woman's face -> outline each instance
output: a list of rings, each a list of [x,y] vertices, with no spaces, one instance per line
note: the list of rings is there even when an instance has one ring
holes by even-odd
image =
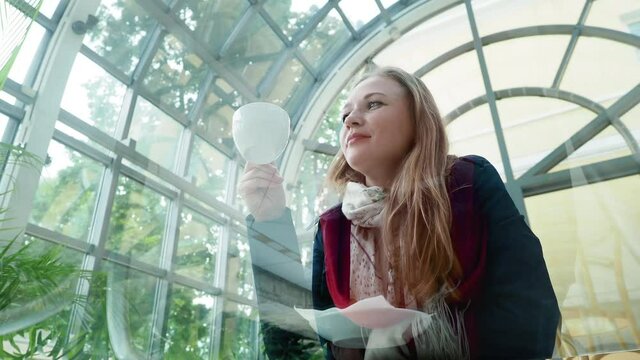
[[[404,158],[412,148],[414,140],[414,125],[411,117],[410,104],[407,94],[403,87],[394,80],[380,76],[375,76],[365,80],[355,87],[350,95],[342,111],[343,125],[340,134],[341,149],[349,165],[355,170],[365,175],[368,185],[389,186],[396,174]]]

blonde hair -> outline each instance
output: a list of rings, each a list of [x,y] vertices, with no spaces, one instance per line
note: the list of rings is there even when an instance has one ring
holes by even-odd
[[[406,157],[388,192],[383,212],[382,239],[389,263],[395,274],[396,291],[406,289],[412,294],[420,305],[437,293],[445,286],[452,290],[455,285],[456,278],[460,276],[461,269],[452,244],[450,231],[452,220],[452,212],[446,185],[449,173],[455,157],[448,155],[448,142],[443,122],[432,95],[420,79],[398,68],[384,67],[373,71],[361,78],[358,84],[371,77],[383,77],[391,79],[401,85],[406,92],[415,129],[414,145]],[[349,181],[364,183],[364,175],[351,168],[347,162],[343,153],[339,151],[329,168],[327,181],[341,193]]]

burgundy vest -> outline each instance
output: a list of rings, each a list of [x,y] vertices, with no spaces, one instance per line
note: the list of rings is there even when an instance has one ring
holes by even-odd
[[[450,307],[465,309],[464,316],[467,337],[472,353],[476,346],[474,304],[473,299],[477,299],[481,289],[485,271],[487,240],[487,232],[479,214],[474,205],[474,191],[473,187],[474,163],[464,158],[459,158],[453,166],[447,187],[452,209],[452,221],[451,236],[455,252],[463,271],[462,278],[456,279],[458,299],[449,303]],[[327,286],[334,304],[339,308],[346,308],[354,302],[350,298],[350,240],[351,222],[344,216],[339,205],[321,215],[320,220],[324,248],[326,279]]]

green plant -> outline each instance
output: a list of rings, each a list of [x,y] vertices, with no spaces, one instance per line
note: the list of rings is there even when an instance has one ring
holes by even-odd
[[[56,359],[63,357],[76,358],[85,345],[86,331],[83,325],[79,336],[71,338],[68,332],[71,306],[76,305],[85,309],[86,297],[76,295],[75,291],[78,279],[88,280],[88,274],[77,269],[77,267],[64,261],[63,247],[39,243],[23,235],[23,229],[9,228],[5,226],[9,220],[7,207],[0,207],[0,359],[30,359],[36,354],[43,354]],[[17,166],[35,170],[40,168],[42,161],[19,146],[0,143],[0,164]],[[10,195],[15,185],[9,175],[3,175],[10,178],[5,182],[5,189],[0,195],[0,199]]]
[[[2,89],[11,68],[16,59],[27,33],[44,0],[17,1],[13,0],[3,0],[0,4],[0,32],[4,50],[0,54],[0,89]]]

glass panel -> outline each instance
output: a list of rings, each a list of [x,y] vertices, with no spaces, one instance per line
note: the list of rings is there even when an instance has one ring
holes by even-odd
[[[224,331],[221,332],[220,349],[219,358],[224,359],[253,359],[258,358],[258,336],[257,311],[251,306],[235,303],[228,300],[224,303],[223,326]]]
[[[0,114],[0,140],[4,140],[5,133],[9,123],[10,119],[5,115],[1,113]]]
[[[244,214],[248,214],[248,210],[245,205],[244,201],[241,197],[235,186],[233,190],[235,194],[233,203],[234,207]],[[243,164],[238,164],[238,171],[236,177],[236,179],[240,179],[240,178],[244,173],[244,168]]]
[[[387,9],[399,1],[397,0],[382,0],[380,1],[384,8]]]
[[[472,41],[472,36],[466,16],[465,4],[460,4],[434,17],[427,20],[391,43],[372,59],[379,66],[391,65],[400,67],[410,72],[414,72],[439,56],[461,45]]]
[[[329,190],[325,185],[325,177],[333,157],[311,151],[305,151],[303,156],[295,186],[291,193],[291,203],[292,217],[297,229],[301,230],[306,228],[315,222],[317,215],[332,206],[338,203],[335,192]]]
[[[177,273],[209,283],[213,283],[215,276],[215,271],[219,247],[219,242],[221,234],[221,226],[201,215],[186,208],[181,215],[181,222],[179,233],[177,252],[174,259],[174,268]]]
[[[40,13],[50,18],[52,17],[57,7],[60,2],[60,0],[43,0],[42,4],[40,8]]]
[[[346,86],[334,100],[320,122],[318,128],[315,132],[312,138],[315,141],[319,143],[325,143],[339,148],[339,134],[342,127],[341,112],[349,94]]]
[[[494,91],[517,87],[551,87],[569,42],[569,36],[541,36],[516,39],[492,44],[484,47],[484,54]]]
[[[139,179],[138,181],[146,185],[145,181],[148,181],[149,183],[153,182],[153,186],[159,187],[155,190],[162,192],[170,192],[174,193],[178,191],[177,187],[173,184],[158,176],[158,171],[153,167],[145,163],[146,167],[139,166],[132,162],[124,158],[123,157],[122,164],[123,168],[129,168],[136,171],[144,177],[143,179]]]
[[[620,118],[623,124],[629,129],[637,143],[640,143],[640,105],[637,105],[634,107]]]
[[[217,200],[224,202],[226,197],[226,183],[229,159],[205,141],[197,136],[194,139],[189,167],[188,174],[194,181],[195,185],[210,193],[215,196]]]
[[[444,117],[459,106],[475,98],[486,94],[482,76],[475,52],[468,52],[445,63],[426,74],[422,79],[432,93],[442,116]]]
[[[129,76],[137,65],[148,42],[155,20],[151,17],[134,1],[112,0],[103,0],[95,15],[101,20],[93,27],[88,30],[83,40],[84,44],[98,54],[102,56]]]
[[[447,131],[450,147],[450,153],[459,156],[473,154],[482,156],[492,163],[504,181],[506,180],[503,166],[497,141],[495,134],[490,110],[488,105],[482,105],[462,115],[447,125]]]
[[[309,87],[313,81],[311,74],[305,70],[304,66],[297,59],[291,59],[284,67],[274,82],[275,86],[268,95],[267,100],[273,103],[284,107],[289,113],[293,113],[293,108],[301,98],[307,95]]]
[[[591,8],[588,16],[585,25],[590,26],[601,27],[631,33],[630,25],[636,22],[640,21],[640,9],[636,0],[601,0],[591,3]]]
[[[556,0],[534,1],[513,1],[503,2],[488,0],[473,0],[473,8],[480,36],[484,36],[503,31],[522,27],[535,26],[565,24],[575,25],[578,21],[585,2],[584,0]]]
[[[121,175],[118,179],[113,206],[109,222],[109,233],[106,248],[151,264],[159,264],[160,248],[162,241],[168,205],[168,200],[156,192],[129,178]]]
[[[17,103],[17,98],[3,91],[0,91],[0,99],[12,105],[16,105]]]
[[[73,65],[63,96],[61,107],[86,122],[109,134],[113,135],[126,90],[126,86],[111,76],[102,68],[81,54],[78,54]]]
[[[194,53],[186,49],[184,45],[173,35],[167,34],[164,38],[154,57],[143,82],[144,86],[164,104],[188,114],[197,98],[201,83],[205,76],[206,70],[203,60]]]
[[[97,194],[104,168],[102,165],[52,140],[49,145],[47,160],[41,174],[39,185],[35,195],[33,206],[29,221],[37,225],[68,236],[86,241],[90,232]]]
[[[214,297],[202,291],[174,284],[172,287],[169,317],[167,324],[164,358],[169,359],[209,359],[211,336],[212,338]]]
[[[148,157],[166,168],[171,169],[174,163],[180,138],[183,128],[178,122],[143,98],[138,96],[132,120],[129,137],[136,141],[135,150]]]
[[[232,230],[229,243],[227,266],[227,278],[225,284],[227,291],[244,297],[250,299],[254,299],[254,282],[249,245],[246,237]]]
[[[105,271],[109,280],[104,297],[112,297],[112,305],[106,307],[106,318],[102,321],[102,326],[111,321],[113,327],[120,335],[123,341],[127,341],[133,350],[148,355],[151,340],[159,335],[153,331],[153,315],[157,305],[155,301],[156,289],[159,279],[129,268],[106,262]],[[133,353],[128,358],[135,358]],[[97,295],[101,293],[97,288]],[[95,299],[99,302],[102,299]],[[112,345],[118,346],[118,343]]]
[[[195,36],[200,40],[211,50],[216,54],[220,47],[226,39],[241,15],[245,12],[248,7],[249,3],[245,1],[239,1],[217,0],[210,1],[192,0],[182,0],[175,7],[175,13],[179,19],[183,21],[188,28],[193,31]]]
[[[111,151],[107,150],[96,142],[90,139],[85,135],[78,131],[68,126],[60,121],[56,121],[55,125],[55,129],[80,141],[91,146],[96,149],[104,153],[104,154],[111,155]]]
[[[637,349],[640,343],[638,338],[640,315],[637,311],[640,301],[640,277],[634,275],[640,271],[640,252],[637,235],[640,230],[640,182],[637,175],[532,197],[525,198],[528,215],[532,228],[541,240],[547,265],[562,314],[563,336],[566,343],[573,342],[573,346],[582,354],[627,349]]]
[[[622,137],[615,128],[609,126],[574,152],[567,158],[550,170],[550,172],[554,172],[612,159],[624,156],[631,155],[631,151]]]
[[[292,39],[295,33],[304,28],[309,19],[318,12],[319,9],[323,7],[327,0],[294,0],[289,2],[285,2],[277,0],[268,0],[263,5],[273,20],[278,24],[285,35]]]
[[[9,72],[9,78],[21,84],[25,83],[25,81],[30,71],[34,72],[40,67],[40,59],[36,56],[39,48],[42,46],[43,38],[45,34],[45,30],[41,25],[36,22],[33,22],[21,47],[18,55]],[[25,85],[31,85],[30,83]]]
[[[640,59],[636,48],[618,42],[595,38],[581,37],[578,42],[560,88],[586,97],[601,104],[610,98],[621,96],[637,85],[640,80]]]
[[[270,67],[274,60],[278,58],[284,46],[282,42],[266,23],[259,15],[255,14],[253,19],[244,29],[223,56],[222,61],[231,69],[246,80],[250,84],[256,88]]]
[[[220,147],[230,152],[234,151],[235,146],[232,137],[232,126],[231,128],[232,117],[235,110],[222,102],[214,100],[216,99],[212,97],[208,99],[202,114],[197,123],[197,127],[201,134],[208,139],[211,143],[220,145]]]
[[[533,97],[514,97],[500,100],[497,104],[511,162],[515,177],[518,177],[538,162],[589,122],[597,115],[586,109],[564,101],[551,98]],[[464,131],[461,127],[458,131]]]
[[[334,57],[341,48],[350,38],[350,33],[341,18],[338,12],[334,9],[329,12],[326,17],[322,20],[308,37],[301,42],[299,46],[305,58],[313,67],[317,69],[323,61]]]
[[[379,15],[379,9],[374,0],[341,0],[338,4],[353,27],[358,30]]]

